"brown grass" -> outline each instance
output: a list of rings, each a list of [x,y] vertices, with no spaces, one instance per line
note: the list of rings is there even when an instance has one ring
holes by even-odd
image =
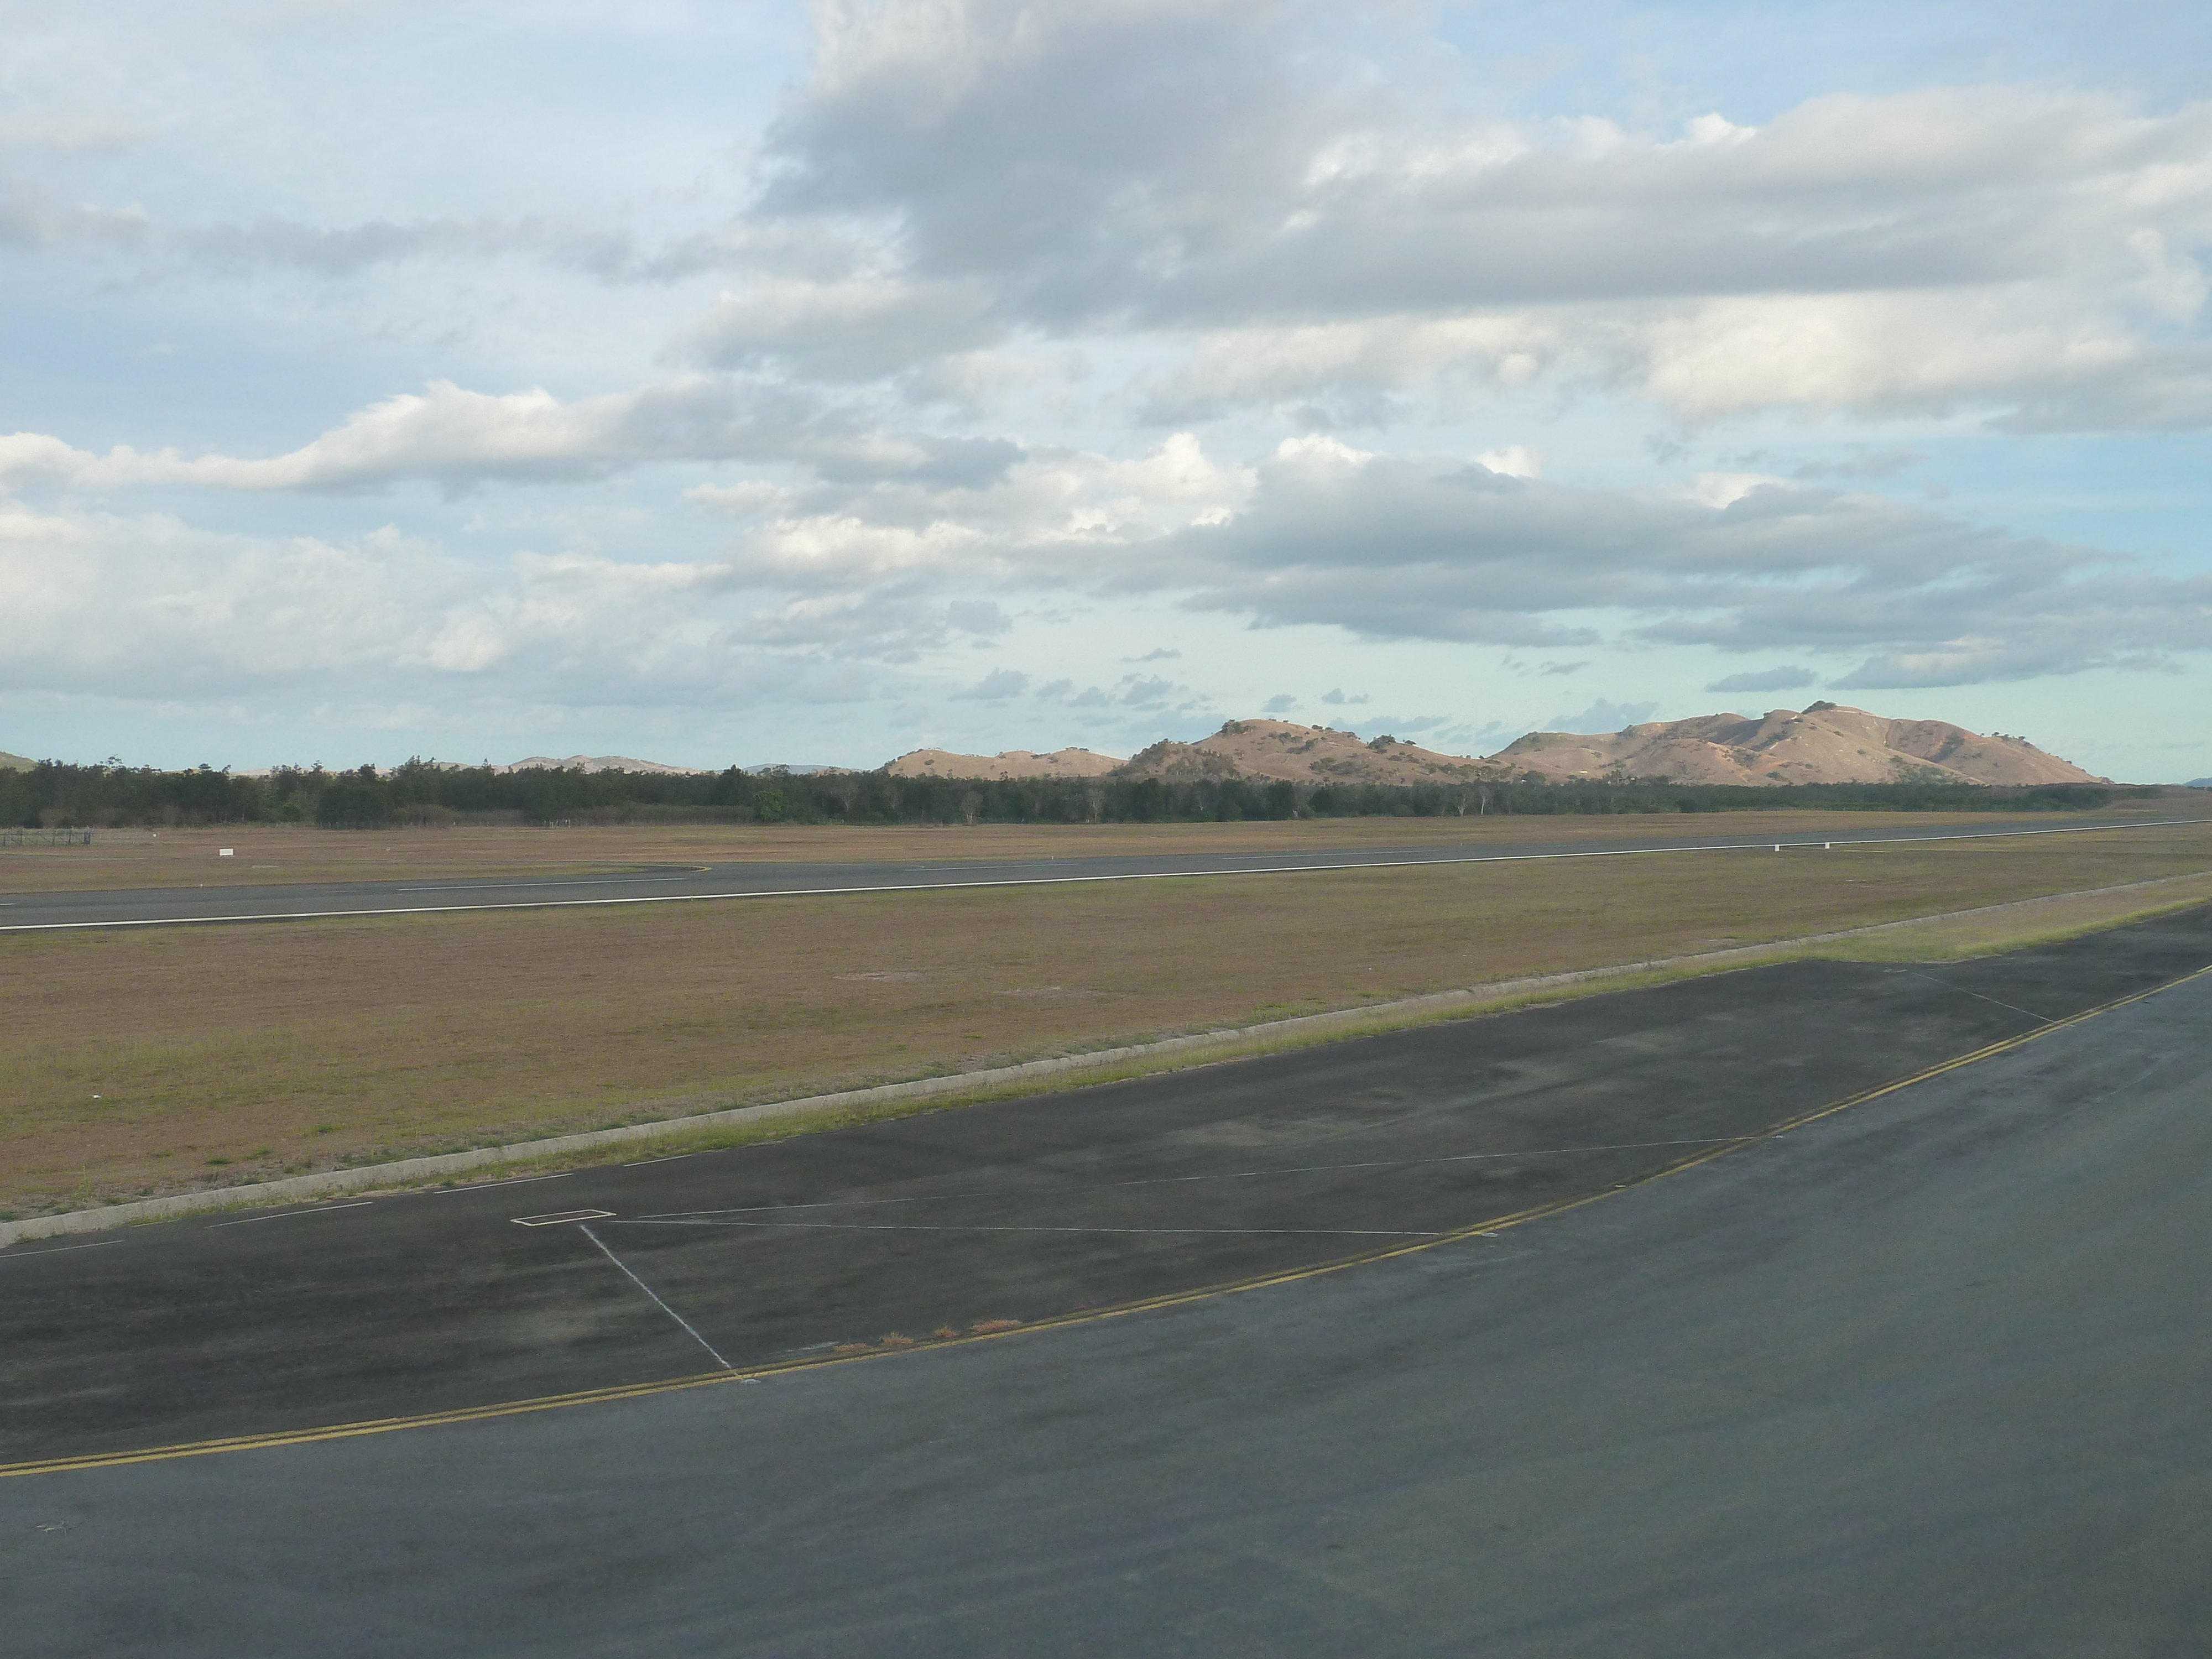
[[[1540,973],[1632,961],[2212,868],[2212,828],[2190,826],[2008,841],[1003,890],[750,901],[635,911],[550,911],[21,939],[1,942],[0,1052],[9,1058],[0,1113],[0,1205],[58,1208],[206,1184],[977,1066]]]
[[[0,893],[585,873],[737,861],[869,863],[1198,852],[1267,851],[1598,839],[1747,837],[1844,824],[1855,830],[1954,823],[1990,827],[2013,822],[2046,826],[2069,822],[2069,814],[1773,812],[1471,818],[1366,818],[1213,824],[927,827],[775,826],[749,825],[422,828],[362,831],[254,825],[103,832],[94,846],[0,848]],[[2171,817],[2201,809],[2196,800],[2128,802],[2107,816]]]

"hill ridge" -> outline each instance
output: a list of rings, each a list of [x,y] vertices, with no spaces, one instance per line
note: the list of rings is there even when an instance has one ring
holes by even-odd
[[[1774,709],[1755,718],[1730,712],[1637,724],[1607,734],[1532,731],[1489,757],[1452,756],[1387,733],[1366,739],[1352,732],[1266,718],[1229,720],[1218,732],[1192,742],[1163,738],[1123,763],[1088,750],[1067,749],[1044,755],[1018,749],[992,757],[966,756],[939,749],[914,750],[884,769],[893,775],[988,779],[1043,776],[1090,776],[1173,781],[1245,779],[1317,785],[1622,781],[1742,785],[1936,781],[2013,787],[2110,782],[2014,735],[1979,733],[1940,720],[1892,719],[1845,705],[1818,701],[1802,710]]]

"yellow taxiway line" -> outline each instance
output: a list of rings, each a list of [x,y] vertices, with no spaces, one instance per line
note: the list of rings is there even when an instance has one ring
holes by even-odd
[[[1293,1269],[1028,1322],[1006,1329],[881,1348],[443,1411],[304,1429],[232,1437],[120,1452],[95,1453],[0,1466],[0,1478],[103,1468],[358,1437],[414,1429],[482,1421],[728,1384],[1082,1325],[1303,1280],[1498,1232],[1566,1212],[1684,1171],[1802,1127],[2006,1053],[2212,974],[2209,966],[2039,1027],[1673,1161],[1616,1188],[1540,1205],[1427,1237]]]

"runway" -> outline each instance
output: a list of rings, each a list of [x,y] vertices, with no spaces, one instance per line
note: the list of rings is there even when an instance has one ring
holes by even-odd
[[[1807,963],[1086,1091],[654,1165],[315,1212],[144,1227],[113,1242],[0,1253],[10,1456],[112,1458],[137,1445],[515,1400],[543,1385],[730,1382],[343,1439],[0,1479],[0,1598],[24,1654],[2020,1654],[2187,1651],[2212,1619],[2212,1431],[2201,1410],[2212,1214],[2212,912],[2200,911],[2013,957],[1927,971]],[[1765,1138],[1757,1133],[1957,1055],[1988,1054]],[[957,1327],[1020,1321],[1004,1334],[910,1352],[879,1342]],[[876,1343],[872,1358],[804,1370],[814,1343]],[[1281,1282],[1192,1301],[1176,1290],[1273,1277]],[[874,1231],[884,1211],[932,1216],[915,1231]],[[822,1228],[698,1226],[745,1218]],[[1399,1236],[1347,1250],[1355,1226]]]
[[[2200,817],[2118,818],[1984,828],[1939,824],[1905,830],[1853,828],[1846,817],[1831,827],[1760,837],[1719,836],[1596,842],[1533,838],[1518,842],[1304,850],[1292,856],[1272,853],[1200,854],[915,863],[734,863],[655,867],[599,875],[438,881],[307,884],[0,894],[0,934],[529,908],[604,907],[816,895],[897,892],[1571,859],[1613,858],[2054,836],[2205,822]]]

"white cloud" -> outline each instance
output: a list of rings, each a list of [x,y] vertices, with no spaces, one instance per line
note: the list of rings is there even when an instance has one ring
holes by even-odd
[[[1709,692],[1727,695],[1740,693],[1759,693],[1801,688],[1814,684],[1818,678],[1809,668],[1783,666],[1767,670],[1747,672],[1724,677],[1704,688]]]
[[[1495,671],[1628,687],[1618,667],[1702,684],[1718,650],[1751,665],[1716,689],[1921,687],[2164,664],[2212,646],[2212,599],[2185,515],[2202,491],[2179,447],[2124,435],[2212,424],[2212,106],[2040,82],[1803,96],[1817,70],[1681,101],[1564,74],[1522,100],[1487,70],[1513,21],[1480,7],[1441,33],[1431,11],[1281,0],[823,0],[813,61],[746,59],[747,105],[684,9],[566,37],[619,42],[494,109],[449,94],[482,80],[470,29],[358,7],[339,31],[245,36],[151,20],[161,44],[59,21],[0,72],[0,244],[18,313],[0,465],[1,602],[25,641],[2,672],[25,684],[204,688],[295,702],[302,686],[406,684],[406,707],[441,708],[455,687],[696,708],[799,685],[836,697],[917,685],[978,721],[1015,708],[1095,708],[1127,729],[1217,693],[1158,678],[1148,642],[1176,638],[1206,675],[1246,673],[1250,708],[1276,685],[1373,684],[1378,707],[1440,708],[1448,697],[1376,672],[1391,649],[1311,667],[1297,654],[1334,638],[1438,644],[1396,654],[1488,672],[1503,647],[1562,647]],[[2006,532],[2027,502],[2085,542],[2177,550],[2153,560]],[[447,80],[399,93],[362,66],[444,51]],[[367,530],[383,506],[331,498],[397,489],[410,532]],[[1955,516],[1871,492],[1954,489]],[[576,23],[536,14],[520,50]],[[195,509],[191,490],[261,496]]]
[[[425,480],[459,492],[489,481],[557,482],[591,478],[655,460],[796,460],[837,478],[902,477],[933,482],[982,481],[997,474],[1020,453],[1005,440],[939,438],[876,429],[800,391],[720,377],[690,376],[630,392],[563,401],[541,388],[505,394],[476,392],[446,381],[376,403],[299,448],[274,457],[185,456],[173,448],[145,453],[125,445],[100,454],[78,450],[52,434],[23,432],[0,438],[0,487],[48,486],[82,491],[177,484],[252,491],[340,492]],[[725,506],[738,497],[708,494],[702,502]]]
[[[2152,115],[2110,95],[2028,86],[1814,97],[1754,129],[1709,112],[1674,139],[1600,120],[1476,121],[1377,79],[1359,57],[1304,51],[1310,25],[1280,7],[1130,4],[1048,10],[1008,0],[824,8],[817,72],[772,135],[775,173],[757,222],[864,226],[866,274],[786,281],[755,297],[739,336],[745,352],[834,350],[842,373],[1030,331],[1065,335],[1152,332],[1189,339],[1190,362],[1154,392],[1169,418],[1242,400],[1307,397],[1340,387],[1416,386],[1460,368],[1510,385],[1550,368],[1631,387],[1693,416],[1775,405],[1870,410],[2061,404],[2092,424],[2136,387],[2132,424],[2212,420],[2204,375],[2174,362],[2197,336],[2206,285],[2199,255],[2212,237],[2212,105]]]
[[[527,556],[487,568],[389,527],[343,541],[304,537],[266,538],[200,530],[167,516],[46,512],[0,500],[0,583],[17,636],[0,664],[0,689],[146,699],[329,696],[383,702],[503,699],[567,707],[644,703],[726,706],[787,698],[850,677],[811,654],[827,635],[779,634],[776,595],[726,590],[726,572],[711,565],[634,564],[580,556]],[[945,606],[923,604],[902,619],[908,636],[940,636],[952,628]]]
[[[1550,731],[1582,733],[1614,732],[1650,719],[1659,706],[1655,701],[1622,705],[1600,697],[1580,713],[1554,714],[1540,728]]]

